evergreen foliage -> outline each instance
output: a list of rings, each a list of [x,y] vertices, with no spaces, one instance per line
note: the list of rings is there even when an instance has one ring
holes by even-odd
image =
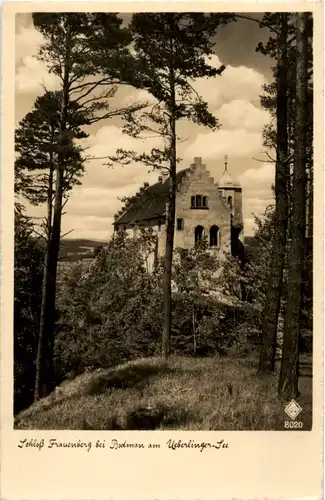
[[[41,302],[41,294],[43,271],[42,265],[44,256],[43,250],[33,235],[33,225],[30,219],[26,216],[22,207],[17,204],[15,208],[15,229],[14,250],[15,254],[14,267],[14,413],[18,412],[32,403],[33,399],[35,376],[35,364],[37,344],[37,335]]]

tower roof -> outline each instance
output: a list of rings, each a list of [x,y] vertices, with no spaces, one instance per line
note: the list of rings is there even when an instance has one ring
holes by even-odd
[[[223,173],[221,177],[218,182],[218,183],[219,188],[226,188],[241,187],[240,183],[233,180],[228,170],[228,166],[227,161],[228,157],[226,155],[225,157],[225,168]]]

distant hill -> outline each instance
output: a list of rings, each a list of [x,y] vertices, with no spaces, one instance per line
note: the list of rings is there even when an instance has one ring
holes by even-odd
[[[59,257],[61,262],[74,262],[86,259],[93,258],[95,249],[104,245],[107,245],[107,242],[100,241],[96,241],[84,239],[62,239],[60,247],[60,253]]]
[[[64,239],[61,241],[60,252],[60,262],[75,262],[81,260],[93,258],[94,254],[94,250],[99,247],[107,245],[107,242],[103,241],[96,241],[85,239]],[[252,236],[246,236],[244,240],[244,245],[249,248],[252,242],[253,238]]]

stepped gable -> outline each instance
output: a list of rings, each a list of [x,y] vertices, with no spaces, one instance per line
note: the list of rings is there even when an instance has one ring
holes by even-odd
[[[166,204],[168,200],[168,190],[169,184],[168,178],[163,182],[158,182],[148,187],[138,194],[130,204],[123,209],[123,213],[118,217],[114,223],[115,225],[133,223],[153,219],[165,216],[166,208]],[[179,185],[191,168],[187,168],[178,172],[176,175],[176,184]]]

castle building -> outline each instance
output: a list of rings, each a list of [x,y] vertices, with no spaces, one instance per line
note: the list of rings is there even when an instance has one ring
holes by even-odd
[[[200,158],[195,158],[193,164],[188,168],[177,173],[176,204],[174,247],[189,249],[199,242],[202,238],[206,237],[211,251],[220,259],[230,252],[234,255],[240,255],[244,234],[242,203],[242,189],[239,183],[233,181],[229,172],[226,158],[224,172],[216,184]],[[124,207],[115,215],[114,224],[114,231],[124,230],[136,236],[139,227],[152,228],[157,236],[156,254],[154,258],[162,258],[165,252],[166,232],[165,218],[167,209],[169,184],[167,176],[159,176],[157,183],[150,186],[147,182],[132,199],[127,201]]]

